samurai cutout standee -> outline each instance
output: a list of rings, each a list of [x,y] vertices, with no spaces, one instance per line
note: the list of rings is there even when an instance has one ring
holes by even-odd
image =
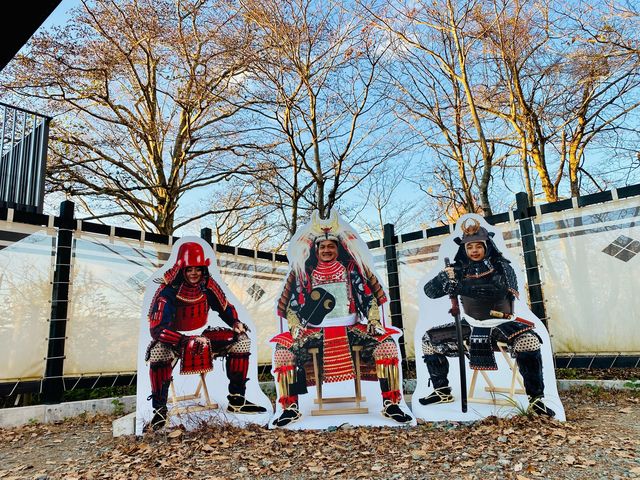
[[[399,331],[385,326],[380,320],[387,297],[374,268],[366,245],[349,225],[342,221],[334,211],[328,220],[322,220],[314,211],[311,222],[300,228],[292,239],[288,251],[290,270],[277,305],[277,313],[282,325],[285,320],[288,330],[274,337],[274,375],[277,381],[280,408],[272,425],[280,428],[299,420],[302,416],[300,396],[307,393],[307,386],[315,385],[318,378],[318,392],[322,392],[322,384],[328,386],[335,385],[339,395],[354,387],[352,380],[356,380],[357,391],[360,379],[378,381],[381,398],[381,415],[374,417],[391,419],[393,424],[403,424],[415,421],[403,408],[399,350],[393,335],[399,336]],[[321,361],[320,366],[312,355],[317,352]],[[341,421],[353,421],[357,414]],[[316,402],[323,403],[320,395]],[[317,423],[311,427],[324,426]]]
[[[148,329],[151,339],[146,349],[144,359],[148,364],[152,409],[151,428],[158,429],[165,425],[172,411],[167,405],[170,394],[174,401],[184,397],[176,396],[177,380],[185,376],[200,375],[201,382],[197,387],[198,396],[202,392],[209,398],[206,374],[214,369],[214,359],[224,358],[228,389],[226,412],[234,414],[267,414],[268,399],[260,393],[258,402],[264,405],[252,403],[246,396],[252,346],[249,326],[241,320],[235,307],[221,286],[221,280],[217,274],[213,252],[207,243],[197,238],[185,238],[175,245],[172,253],[173,265],[164,272],[155,287],[155,291],[148,310]],[[209,321],[210,310],[225,326],[212,326]],[[174,366],[180,362],[180,375],[174,376]],[[252,377],[257,378],[256,366],[254,361]],[[245,313],[242,320],[249,321]],[[210,253],[205,256],[205,247]],[[188,407],[181,411],[189,412]]]
[[[431,420],[468,418],[457,409],[447,409],[442,405],[451,403],[465,393],[456,375],[451,378],[449,357],[459,357],[456,322],[442,323],[447,314],[444,308],[451,307],[449,313],[455,313],[458,297],[462,307],[460,326],[466,363],[473,373],[465,376],[469,381],[469,416],[508,415],[521,400],[516,395],[526,393],[530,410],[535,414],[564,418],[563,410],[558,416],[555,408],[563,409],[556,390],[549,336],[543,324],[529,310],[520,298],[518,276],[511,263],[497,246],[494,238],[495,234],[481,216],[470,214],[460,218],[453,240],[455,247],[447,252],[450,246],[443,242],[440,252],[440,265],[451,255],[453,263],[428,276],[422,290],[428,299],[439,300],[421,302],[421,318],[430,318],[416,328],[416,351],[423,351],[424,365],[418,371],[418,388],[414,397],[414,412],[416,416]],[[545,398],[549,392],[553,407]],[[486,383],[486,386],[478,388],[478,383]],[[457,387],[454,395],[452,385]],[[430,389],[424,387],[429,383]]]

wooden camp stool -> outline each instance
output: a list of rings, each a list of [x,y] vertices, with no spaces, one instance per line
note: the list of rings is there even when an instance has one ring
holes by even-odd
[[[368,414],[370,410],[366,407],[361,407],[361,402],[366,401],[366,398],[362,396],[361,385],[360,353],[363,346],[353,346],[351,349],[354,358],[355,376],[354,383],[355,395],[347,397],[324,397],[322,391],[322,375],[318,358],[319,348],[313,348],[308,350],[311,354],[313,358],[313,363],[314,375],[316,386],[316,398],[313,402],[318,405],[318,409],[311,409],[311,416],[346,414]],[[325,409],[325,404],[345,403],[354,402],[356,407],[348,407]]]
[[[516,362],[512,359],[508,352],[506,343],[498,342],[497,345],[512,373],[511,378],[511,382],[509,387],[497,387],[491,380],[486,370],[474,370],[472,375],[468,394],[467,401],[471,403],[476,403],[509,406],[514,406],[515,401],[513,397],[517,394],[524,394],[525,392],[522,378],[519,373]],[[492,394],[492,398],[483,398],[475,397],[476,382],[478,377],[479,372],[487,384],[484,390]],[[517,383],[520,388],[515,388]],[[501,394],[499,399],[497,394]]]
[[[206,377],[206,373],[199,373],[200,380],[195,392],[191,395],[177,396],[173,380],[170,382],[170,390],[171,394],[168,404],[168,416],[177,415],[184,413],[192,413],[209,410],[213,410],[219,408],[219,404],[211,402],[205,379]],[[204,404],[181,406],[178,403],[189,400],[204,400]]]

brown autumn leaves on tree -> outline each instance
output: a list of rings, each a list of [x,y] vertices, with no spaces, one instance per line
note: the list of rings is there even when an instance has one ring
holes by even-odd
[[[422,186],[439,204],[441,215],[453,220],[462,213],[473,211],[492,212],[497,184],[502,178],[507,188],[526,189],[530,201],[555,201],[567,193],[575,196],[607,187],[606,180],[600,184],[589,172],[601,159],[588,162],[585,150],[590,143],[614,143],[624,137],[637,138],[637,119],[625,122],[638,105],[639,57],[629,46],[632,42],[630,24],[638,23],[639,16],[610,2],[567,4],[558,1],[500,0],[485,2],[470,0],[440,0],[432,1],[382,0],[367,7],[378,26],[388,32],[399,42],[397,63],[390,74],[399,91],[398,102],[400,111],[435,154],[435,160],[425,173],[437,182]],[[584,32],[610,31],[596,42]],[[585,177],[594,185],[585,187],[582,182]],[[578,12],[589,13],[589,22]],[[598,15],[608,10],[609,16]]]
[[[186,192],[254,171],[247,153],[253,147],[245,134],[246,128],[240,118],[243,106],[231,103],[246,65],[244,52],[249,41],[243,22],[221,2],[167,1],[133,1],[97,0],[80,4],[68,25],[39,34],[32,40],[27,54],[16,59],[10,69],[11,80],[5,85],[16,93],[45,101],[48,111],[56,115],[52,124],[48,171],[49,189],[63,191],[81,200],[88,211],[99,210],[91,219],[126,215],[144,228],[167,234],[195,219],[216,212],[216,208],[187,218],[176,218],[176,211]],[[247,208],[244,204],[233,208]]]
[[[357,0],[215,1],[83,0],[69,25],[40,33],[4,73],[3,87],[18,96],[37,100],[53,116],[49,157],[48,190],[70,193],[95,218],[126,215],[142,227],[165,234],[203,217],[213,214],[217,241],[280,247],[314,208],[324,212],[336,206],[357,211],[368,196],[363,190],[373,173],[392,169],[410,153],[424,152],[405,175],[423,190],[431,217],[449,221],[468,211],[490,214],[504,205],[505,193],[526,189],[531,203],[607,188],[619,180],[602,158],[622,152],[619,169],[631,171],[623,162],[637,154],[639,73],[636,31],[639,15],[622,0],[577,3],[570,8],[560,1],[504,0]],[[192,190],[211,199],[207,208],[190,215],[184,208],[184,195]],[[388,213],[398,206],[385,202]]]
[[[261,155],[263,165],[270,165],[263,175],[258,177],[259,185],[254,190],[259,196],[278,199],[275,203],[288,234],[292,236],[300,223],[316,208],[323,217],[348,194],[353,191],[375,170],[408,149],[409,143],[392,112],[392,106],[388,88],[381,80],[382,67],[388,55],[388,46],[361,11],[346,8],[349,2],[319,2],[311,0],[242,0],[241,10],[254,35],[253,55],[251,65],[251,82],[247,83],[246,98],[260,100],[256,112],[264,128],[263,136],[272,147]]]

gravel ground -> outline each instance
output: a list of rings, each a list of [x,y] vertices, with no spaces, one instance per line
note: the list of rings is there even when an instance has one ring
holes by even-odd
[[[424,424],[411,428],[341,428],[334,431],[312,432],[269,431],[261,428],[242,430],[226,427],[208,427],[195,432],[176,430],[146,435],[140,439],[132,437],[115,439],[111,437],[111,417],[80,418],[54,425],[32,425],[0,431],[0,479],[111,479],[196,478],[200,479],[261,478],[313,479],[318,478],[450,479],[613,479],[640,478],[640,392],[627,390],[610,392],[595,387],[562,393],[569,421],[563,423],[543,418],[517,417],[508,420],[492,418],[473,424],[444,423]]]

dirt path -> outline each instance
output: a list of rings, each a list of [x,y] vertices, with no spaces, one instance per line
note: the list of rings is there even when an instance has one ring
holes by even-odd
[[[371,428],[341,429],[331,432],[305,432],[269,431],[259,428],[244,430],[216,427],[193,433],[184,433],[179,430],[146,436],[141,439],[127,438],[111,439],[111,418],[80,419],[56,425],[37,425],[0,431],[0,479],[114,479],[195,478],[200,479],[257,478],[334,478],[435,479],[608,479],[640,478],[640,392],[607,392],[589,388],[563,395],[569,421],[562,423],[545,419],[520,417],[509,420],[489,419],[473,425],[445,424],[426,424],[413,428]]]

